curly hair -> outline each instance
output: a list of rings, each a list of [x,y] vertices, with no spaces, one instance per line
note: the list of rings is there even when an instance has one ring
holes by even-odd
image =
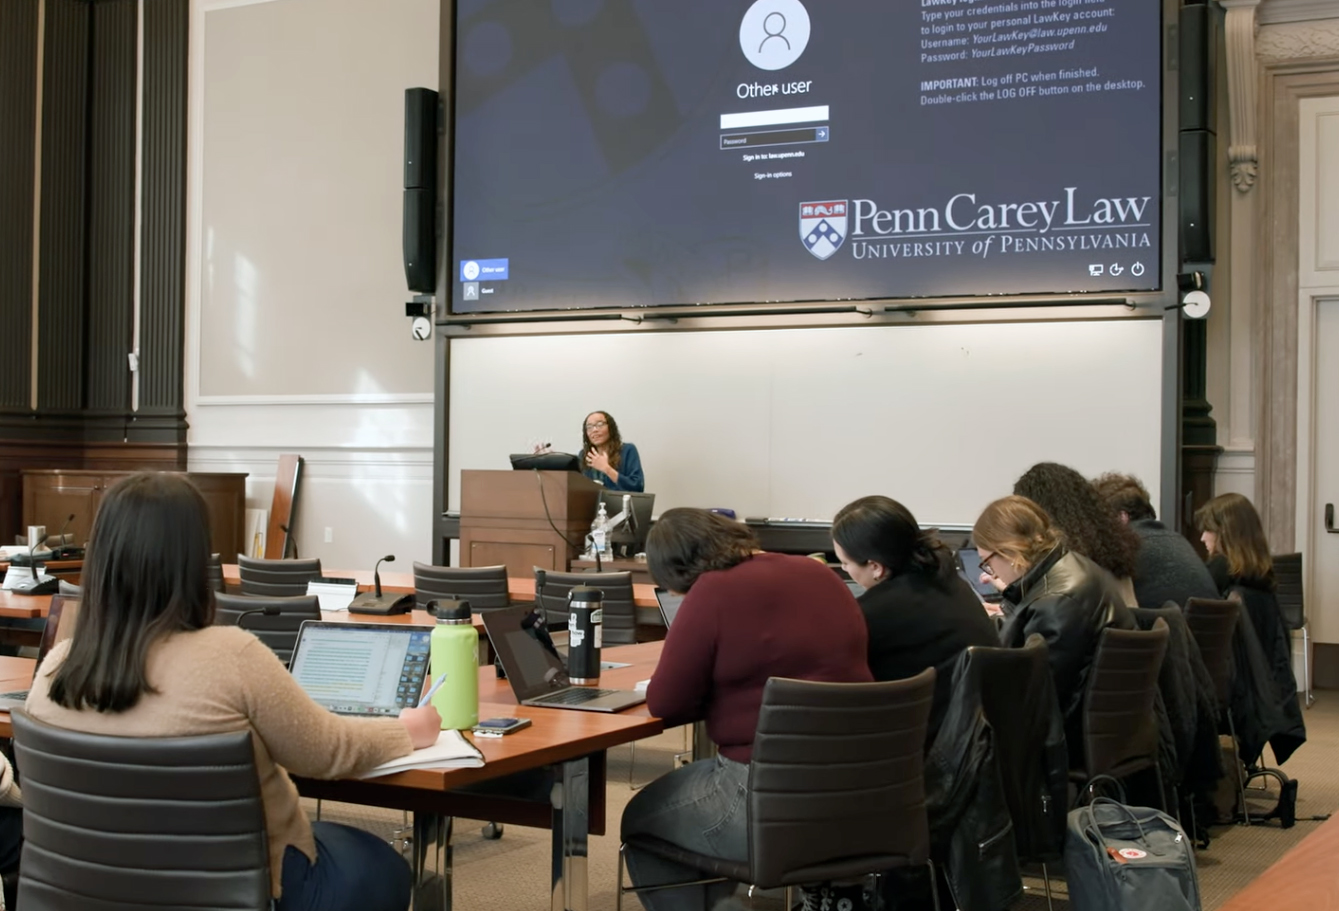
[[[1151,503],[1149,493],[1140,480],[1133,476],[1108,471],[1091,482],[1098,493],[1118,515],[1124,511],[1131,522],[1146,519],[1156,519],[1156,513]]]
[[[758,542],[747,526],[704,509],[680,507],[666,510],[652,526],[647,541],[646,550],[649,573],[659,586],[677,593],[686,593],[703,573],[714,570],[728,569],[750,558],[758,548]]]
[[[1108,570],[1119,579],[1133,577],[1140,540],[1134,531],[1120,521],[1114,509],[1101,498],[1090,482],[1074,469],[1053,462],[1043,462],[1033,466],[1019,478],[1014,487],[1014,493],[1031,499],[1045,510],[1063,533],[1070,548]]]
[[[582,446],[579,456],[581,466],[586,466],[586,458],[589,451],[593,448],[585,425],[593,415],[600,415],[607,425],[609,433],[609,438],[606,445],[606,453],[611,468],[617,471],[621,463],[621,454],[622,444],[621,435],[616,421],[607,411],[594,411],[587,415],[583,421],[582,436]]]

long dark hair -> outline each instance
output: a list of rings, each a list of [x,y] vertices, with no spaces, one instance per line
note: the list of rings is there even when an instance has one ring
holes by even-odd
[[[201,629],[213,622],[214,601],[207,577],[210,537],[207,506],[197,488],[182,475],[163,473],[137,473],[117,483],[104,495],[92,527],[82,577],[84,591],[81,608],[68,655],[54,675],[49,689],[52,701],[69,709],[117,713],[135,706],[143,694],[153,691],[146,675],[147,653],[156,640],[173,632]]]
[[[676,508],[665,511],[651,527],[646,546],[648,568],[657,585],[675,592],[687,592],[703,572],[727,569],[748,559],[758,548],[757,540],[747,526],[704,509],[692,508]]]
[[[835,515],[832,532],[833,540],[854,560],[862,564],[876,561],[884,566],[892,578],[907,572],[916,572],[941,580],[949,578],[953,573],[950,550],[930,532],[921,530],[912,513],[901,503],[885,496],[866,496],[846,505]]]
[[[583,420],[582,435],[582,446],[580,454],[580,464],[585,469],[587,453],[593,448],[585,425],[591,416],[598,414],[602,416],[607,425],[609,436],[607,444],[607,455],[611,468],[618,471],[621,461],[621,454],[622,444],[621,435],[616,421],[608,412],[600,411],[595,411],[586,416]]]
[[[1134,576],[1140,540],[1136,532],[1120,522],[1115,510],[1101,497],[1090,482],[1074,469],[1052,462],[1043,462],[1035,465],[1020,477],[1014,487],[1014,494],[1028,498],[1040,506],[1063,533],[1069,547],[1106,569],[1119,579]]]

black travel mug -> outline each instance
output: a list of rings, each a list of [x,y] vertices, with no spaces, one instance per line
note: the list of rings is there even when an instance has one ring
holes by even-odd
[[[568,598],[569,622],[568,674],[571,683],[577,685],[598,685],[600,673],[600,656],[602,641],[602,591],[596,588],[577,586],[570,591]]]

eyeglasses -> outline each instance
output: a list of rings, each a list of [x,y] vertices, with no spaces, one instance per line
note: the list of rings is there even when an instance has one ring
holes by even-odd
[[[607,427],[608,425],[606,421],[601,420],[596,422],[586,423],[583,428],[587,431],[589,431]]]
[[[990,552],[979,561],[979,566],[982,572],[986,573],[994,578],[996,574],[990,566],[989,563],[995,556],[999,556],[997,552]]]

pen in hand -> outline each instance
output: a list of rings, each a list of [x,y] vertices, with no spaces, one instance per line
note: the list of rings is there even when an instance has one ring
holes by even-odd
[[[420,708],[427,704],[441,686],[447,677],[447,673],[443,672],[432,684],[426,693],[425,692],[416,706]]]

